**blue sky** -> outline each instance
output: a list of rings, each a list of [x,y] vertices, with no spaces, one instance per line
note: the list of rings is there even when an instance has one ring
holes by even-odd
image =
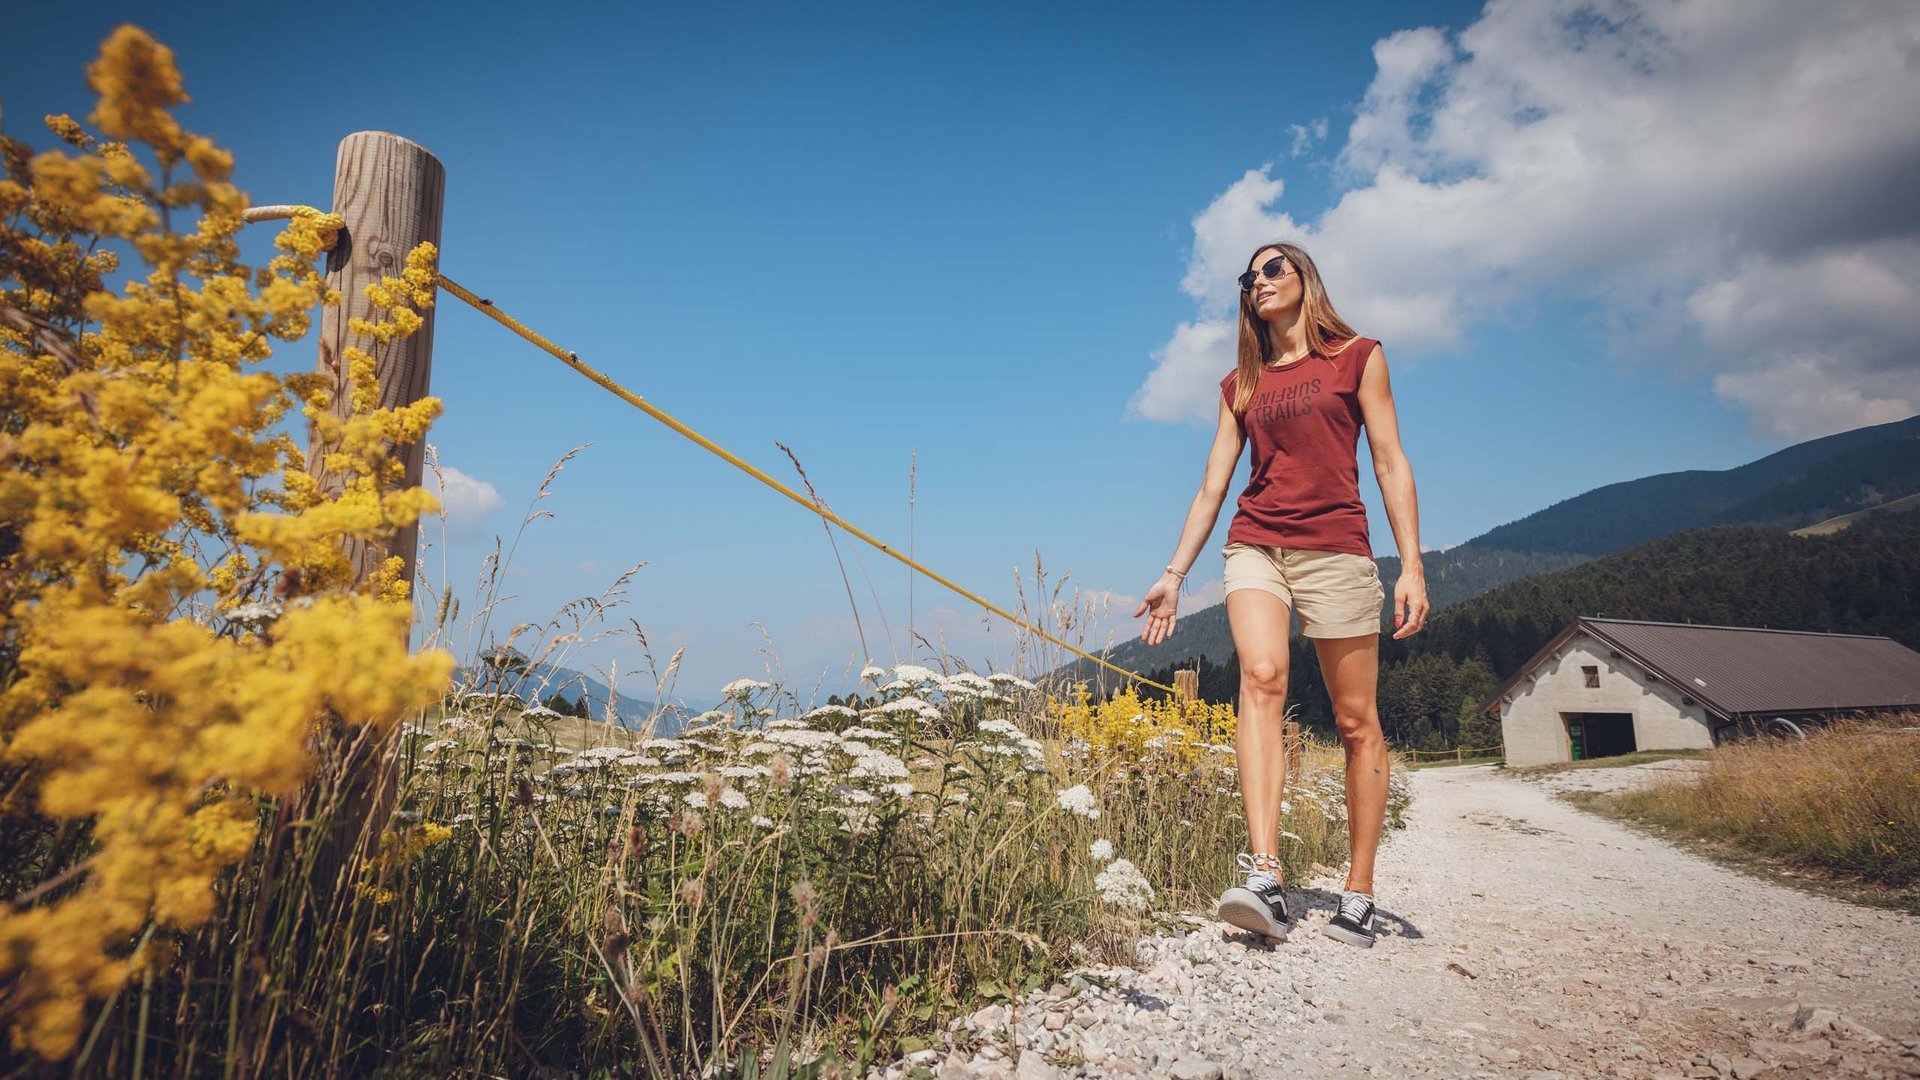
[[[1564,4],[1182,5],[667,5],[264,6],[73,4],[10,12],[19,47],[0,76],[7,131],[45,144],[40,114],[91,110],[82,70],[115,24],[132,19],[175,49],[193,99],[181,119],[237,153],[237,180],[257,202],[329,203],[336,143],[355,129],[392,130],[431,149],[448,168],[442,268],[705,434],[790,483],[789,445],[835,510],[901,549],[908,544],[908,462],[918,453],[915,554],[1003,606],[1035,561],[1108,602],[1095,641],[1139,633],[1130,611],[1170,555],[1205,462],[1229,284],[1254,244],[1284,234],[1306,240],[1348,320],[1383,342],[1420,500],[1420,546],[1437,550],[1597,485],[1670,470],[1731,467],[1800,440],[1914,412],[1914,215],[1892,196],[1919,148],[1911,7],[1860,2],[1823,21],[1786,4],[1582,15]],[[732,677],[778,675],[805,698],[845,688],[865,657],[819,520],[446,297],[436,328],[433,387],[448,407],[430,440],[463,480],[457,538],[425,562],[467,594],[494,532],[510,538],[551,463],[582,442],[516,553],[499,627],[544,616],[641,561],[621,614],[639,621],[660,663],[684,646],[676,695],[704,704]],[[915,626],[979,668],[1013,666],[1013,630],[923,578],[913,591]],[[906,568],[842,536],[874,659],[908,660]],[[1228,504],[1194,572],[1187,611],[1215,601]],[[569,655],[575,666],[635,670],[640,649],[621,637]],[[1370,469],[1361,469],[1376,555],[1397,551]],[[890,647],[853,551],[858,547],[897,639]],[[306,345],[282,350],[287,367],[311,364]]]

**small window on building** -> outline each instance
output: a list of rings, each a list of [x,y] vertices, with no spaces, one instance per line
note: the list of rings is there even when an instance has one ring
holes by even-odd
[[[1584,666],[1582,668],[1585,678],[1585,686],[1589,688],[1596,688],[1600,685],[1599,680],[1599,671],[1597,666]]]

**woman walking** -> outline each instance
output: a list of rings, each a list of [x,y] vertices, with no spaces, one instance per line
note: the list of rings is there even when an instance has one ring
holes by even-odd
[[[1171,562],[1134,615],[1150,615],[1141,638],[1152,646],[1164,641],[1174,628],[1180,584],[1213,530],[1244,444],[1253,442],[1251,473],[1223,547],[1226,607],[1241,671],[1237,755],[1251,851],[1238,855],[1246,880],[1221,895],[1219,917],[1236,926],[1273,937],[1283,937],[1293,921],[1284,899],[1277,848],[1285,770],[1282,730],[1289,671],[1290,617],[1298,611],[1304,636],[1313,639],[1345,753],[1350,865],[1338,913],[1322,929],[1329,937],[1365,948],[1374,943],[1373,869],[1388,793],[1388,761],[1376,704],[1382,588],[1369,543],[1366,512],[1358,490],[1357,435],[1363,425],[1402,564],[1393,604],[1396,640],[1421,630],[1428,614],[1413,475],[1400,445],[1386,364],[1378,341],[1358,335],[1334,310],[1315,265],[1302,247],[1284,242],[1261,246],[1240,278],[1238,365],[1222,379],[1218,427],[1201,484]]]

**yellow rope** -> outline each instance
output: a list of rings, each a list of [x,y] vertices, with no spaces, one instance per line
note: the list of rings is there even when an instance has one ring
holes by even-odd
[[[874,547],[995,614],[1104,667],[1149,686],[1177,694],[1175,688],[1154,681],[1102,659],[1056,637],[1015,616],[895,550],[722,447],[629,390],[611,378],[577,359],[577,355],[560,347],[442,274],[437,276],[439,284],[449,292],[629,404],[641,410],[784,495]]]
[[[885,545],[867,533],[761,471],[628,390],[609,377],[580,361],[577,355],[560,347],[442,274],[436,273],[437,283],[463,301],[551,355],[634,407],[639,408],[703,447],[858,538],[997,615],[1106,668],[1144,684],[1178,695],[1176,688],[1148,679],[1074,646],[1017,617]],[[323,213],[315,208],[299,205],[256,206],[243,211],[242,218],[249,223]]]
[[[483,300],[442,273],[436,273],[442,287],[500,325],[514,332],[589,379],[625,402],[725,459],[752,477],[868,543],[972,601],[1010,623],[1027,628],[1060,647],[1086,657],[1100,666],[1171,694],[1178,694],[1176,689],[1113,664],[1054,636],[1041,628],[1000,610],[990,601],[984,600],[873,538],[841,517],[744,461],[697,430],[690,429],[664,410],[591,368],[578,357],[529,329],[514,317],[494,306],[492,300]]]

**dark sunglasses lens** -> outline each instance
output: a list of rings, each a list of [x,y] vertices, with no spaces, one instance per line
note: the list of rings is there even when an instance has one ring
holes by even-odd
[[[1285,256],[1276,256],[1261,266],[1258,271],[1250,270],[1239,276],[1238,281],[1242,291],[1250,290],[1259,276],[1264,276],[1271,280],[1280,277],[1285,267]]]

